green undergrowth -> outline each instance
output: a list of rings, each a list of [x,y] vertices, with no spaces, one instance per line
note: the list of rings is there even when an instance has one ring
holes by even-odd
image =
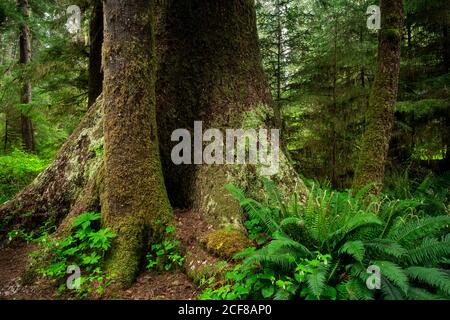
[[[175,240],[175,234],[176,228],[173,226],[167,226],[164,233],[161,236],[160,241],[156,243],[151,245],[149,251],[146,256],[147,262],[146,268],[149,270],[161,272],[162,271],[167,271],[182,267],[184,264],[185,259],[180,252],[180,241]]]
[[[48,164],[48,160],[42,159],[35,155],[26,153],[17,149],[6,155],[0,155],[0,204],[10,199],[23,188],[31,182],[41,171],[45,169]]]
[[[102,294],[107,286],[110,284],[110,280],[103,270],[103,263],[105,255],[111,246],[111,241],[115,236],[108,228],[100,228],[100,213],[86,212],[81,215],[73,222],[70,234],[62,239],[57,239],[46,234],[35,240],[39,245],[39,249],[31,254],[33,260],[32,264],[40,275],[52,280],[58,285],[60,293],[74,294],[78,298],[86,298],[91,294]],[[80,277],[76,277],[76,271],[80,270]]]
[[[255,241],[255,246],[246,249],[234,256],[238,264],[226,274],[224,280],[211,285],[201,294],[200,299],[249,299],[364,300],[380,299],[397,300],[450,299],[450,294],[450,216],[445,205],[439,213],[432,210],[423,197],[415,196],[396,199],[389,195],[373,196],[369,195],[370,186],[355,195],[350,191],[338,192],[313,185],[306,205],[299,205],[295,194],[288,200],[282,199],[272,181],[264,180],[267,201],[259,202],[246,196],[243,191],[232,185],[225,186],[241,204],[248,216],[249,233]],[[432,189],[432,184],[425,183]]]

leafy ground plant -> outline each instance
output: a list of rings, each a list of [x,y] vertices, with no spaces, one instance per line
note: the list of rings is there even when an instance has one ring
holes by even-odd
[[[102,265],[105,254],[111,245],[111,240],[116,236],[107,228],[100,228],[100,213],[86,212],[79,216],[73,223],[70,234],[63,239],[54,239],[46,235],[37,240],[42,249],[34,253],[33,256],[39,267],[38,271],[44,276],[54,279],[60,283],[59,290],[62,292],[67,289],[66,283],[61,283],[68,275],[66,273],[70,268],[77,267],[81,269],[81,278],[74,280],[79,282],[79,288],[76,292],[78,296],[86,297],[93,291],[95,286],[96,293],[101,294],[110,281],[102,270]]]
[[[166,271],[171,270],[183,266],[185,258],[181,254],[179,250],[180,241],[174,240],[174,235],[176,228],[173,226],[167,226],[165,229],[165,233],[163,237],[161,242],[157,243],[151,245],[150,250],[146,256],[147,260],[147,270]]]

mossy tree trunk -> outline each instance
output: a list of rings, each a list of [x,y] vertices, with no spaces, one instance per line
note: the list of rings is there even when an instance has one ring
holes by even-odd
[[[116,234],[107,264],[107,268],[117,282],[124,285],[131,284],[139,268],[145,244],[161,234],[161,226],[158,221],[163,225],[170,222],[172,213],[165,188],[160,160],[156,120],[155,86],[156,70],[156,56],[154,48],[154,14],[153,1],[143,0],[105,0],[104,5],[104,44],[103,51],[104,85],[103,89],[104,105],[104,140],[105,158],[104,195],[101,200],[104,224],[110,227]]]
[[[242,213],[238,205],[224,189],[224,184],[232,183],[245,189],[256,196],[260,195],[260,178],[254,166],[246,165],[174,165],[171,159],[171,151],[175,143],[171,141],[171,135],[174,130],[184,128],[192,132],[194,121],[202,121],[204,130],[211,128],[223,129],[230,128],[275,128],[271,97],[267,81],[263,71],[259,49],[254,0],[243,0],[213,1],[194,0],[190,1],[171,1],[159,16],[158,27],[158,51],[160,58],[157,86],[158,119],[163,166],[166,183],[172,203],[179,207],[192,207],[205,215],[211,223],[218,227],[229,224],[239,226],[242,221]],[[284,156],[280,155],[280,173],[273,177],[289,193],[295,190],[304,196],[306,189]]]
[[[28,0],[18,0],[18,4],[24,21],[20,25],[20,38],[19,42],[20,54],[20,58],[19,63],[25,66],[29,64],[31,59],[31,35],[27,20],[30,14],[30,10]],[[25,109],[21,113],[21,124],[22,142],[24,150],[31,152],[35,152],[35,146],[34,131],[32,121]],[[20,102],[23,104],[31,104],[32,92],[31,83],[25,71],[22,82],[23,87]]]
[[[172,131],[179,128],[192,129],[194,120],[204,120],[204,128],[224,128],[273,127],[270,112],[271,99],[259,58],[254,1],[198,1],[169,1],[159,15],[157,41],[159,59],[158,78],[156,82],[158,127],[165,179],[174,207],[195,207],[217,226],[230,223],[239,224],[243,216],[238,204],[223,188],[225,183],[231,182],[245,189],[257,198],[262,195],[259,175],[254,166],[208,165],[200,166],[175,166],[169,157],[174,144],[170,139]],[[65,231],[75,216],[86,210],[100,210],[99,196],[104,194],[103,119],[102,101],[100,97],[92,106],[79,126],[64,145],[51,165],[35,181],[12,200],[0,207],[0,235],[14,227],[32,229],[50,219],[60,226],[59,231]],[[286,194],[297,191],[303,200],[307,190],[285,157],[281,156],[279,174],[272,177]],[[125,72],[116,77],[122,85],[136,82],[136,86],[117,89],[121,94],[117,100],[136,104],[145,98],[138,92],[143,84],[141,80],[123,78]],[[127,152],[135,145],[135,140],[127,139],[121,155],[127,158],[135,152]],[[142,178],[154,177],[155,171],[139,171]],[[155,126],[149,126],[150,137],[156,136]],[[142,191],[133,187],[137,197]],[[105,57],[112,53],[105,50]],[[120,170],[110,174],[121,174]],[[137,152],[143,152],[141,145]]]
[[[370,183],[374,184],[373,192],[378,193],[381,191],[383,182],[387,155],[394,121],[395,106],[397,98],[400,64],[400,54],[403,24],[403,0],[380,0],[382,20],[379,34],[378,57],[378,67],[372,89],[369,102],[369,107],[367,115],[367,126],[363,135],[359,152],[359,160],[356,166],[355,174],[353,183],[353,187],[356,191]]]

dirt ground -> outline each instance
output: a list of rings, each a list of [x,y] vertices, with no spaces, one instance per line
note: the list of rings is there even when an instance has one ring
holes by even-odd
[[[187,275],[206,266],[215,266],[220,260],[204,251],[198,240],[212,228],[202,218],[200,214],[190,211],[183,211],[177,210],[175,214],[177,231],[177,237],[181,243],[181,249],[186,258],[185,269],[160,273],[144,271],[139,275],[135,283],[129,288],[119,293],[117,299],[134,300],[194,300],[201,291]],[[21,243],[0,248],[0,299],[19,300],[65,299],[57,294],[57,288],[45,279],[38,279],[31,284],[24,283],[23,276],[26,272],[29,259],[29,254],[37,248],[34,244]],[[108,299],[107,296],[101,299]]]

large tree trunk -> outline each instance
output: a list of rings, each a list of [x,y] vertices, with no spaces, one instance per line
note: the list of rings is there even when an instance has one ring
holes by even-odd
[[[20,26],[20,38],[19,42],[20,52],[20,58],[19,63],[25,65],[29,64],[31,59],[31,34],[27,23],[30,13],[28,0],[19,0],[18,4],[25,21]],[[24,150],[31,152],[35,152],[34,131],[32,122],[26,111],[21,111],[21,123],[22,141]],[[20,103],[25,104],[30,104],[32,92],[30,80],[29,80],[27,75],[22,78],[23,86]]]
[[[101,64],[102,60],[103,29],[103,5],[101,0],[95,0],[93,5],[92,14],[90,22],[90,31],[89,35],[90,43],[89,64],[88,97],[88,106],[91,106],[96,101],[97,97],[101,94],[103,85],[103,73]]]
[[[156,76],[156,56],[154,48],[154,14],[153,1],[143,0],[106,0],[104,4],[104,19],[105,23],[103,55],[104,79],[104,115],[105,177],[104,181],[105,193],[101,200],[104,223],[112,229],[116,234],[107,264],[110,274],[121,284],[131,284],[139,268],[144,248],[149,241],[157,239],[161,234],[164,226],[171,221],[172,213],[165,187],[160,160],[156,118],[155,80]]]
[[[242,217],[242,212],[237,202],[232,199],[223,188],[225,183],[231,182],[245,189],[257,198],[261,198],[260,178],[254,166],[223,165],[207,166],[175,166],[171,159],[171,150],[176,143],[170,140],[172,131],[179,128],[192,129],[194,120],[204,120],[204,128],[228,128],[271,127],[270,103],[271,99],[261,65],[258,47],[254,5],[252,0],[214,1],[195,1],[167,2],[167,7],[159,11],[157,42],[159,66],[156,87],[159,137],[165,180],[173,205],[179,207],[194,207],[205,215],[217,227],[231,223],[239,227]],[[103,136],[101,100],[96,101],[78,128],[67,141],[50,167],[18,196],[0,208],[0,236],[16,224],[30,228],[36,227],[51,217],[58,224],[63,221],[60,230],[65,230],[75,216],[85,210],[100,210],[98,198],[102,191]],[[303,200],[307,190],[285,157],[281,154],[279,174],[272,177],[286,194],[296,191]],[[139,194],[141,190],[135,188],[135,193]]]
[[[254,166],[246,165],[186,165],[176,166],[171,159],[171,151],[174,145],[170,136],[175,129],[184,128],[192,131],[195,120],[203,121],[204,130],[211,128],[223,129],[228,128],[273,128],[273,113],[270,108],[271,98],[267,82],[261,65],[256,24],[256,14],[253,0],[206,1],[200,0],[192,1],[173,1],[166,9],[159,22],[160,41],[158,47],[161,63],[159,67],[157,87],[158,119],[163,166],[167,186],[172,203],[179,207],[193,207],[204,214],[212,224],[218,227],[229,224],[239,227],[242,219],[242,213],[238,205],[224,189],[225,183],[233,183],[260,197],[259,174]],[[288,192],[298,191],[302,197],[307,190],[288,162],[285,156],[281,154],[279,174],[273,177]]]
[[[359,160],[356,166],[353,188],[357,190],[365,186],[370,183],[374,183],[374,193],[379,193],[382,187],[388,150],[394,121],[395,106],[397,98],[400,64],[400,53],[403,23],[403,0],[381,0],[382,28],[379,32],[378,67],[371,93],[367,118],[367,126],[363,136],[359,153]]]

